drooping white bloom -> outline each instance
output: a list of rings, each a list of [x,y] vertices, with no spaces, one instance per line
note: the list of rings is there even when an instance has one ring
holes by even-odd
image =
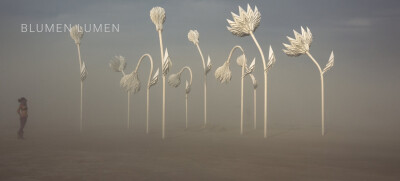
[[[120,86],[128,92],[131,92],[136,93],[140,91],[141,83],[140,85],[140,80],[139,80],[137,72],[134,71],[131,73],[123,76],[120,82]]]
[[[175,87],[175,88],[179,86],[181,82],[180,78],[180,74],[178,73],[176,74],[171,74],[168,79],[168,81],[169,85]]]
[[[186,79],[186,89],[185,87],[186,94],[189,94],[191,90],[191,85]]]
[[[124,71],[124,68],[125,70],[127,64],[125,59],[126,58],[120,55],[118,56],[114,56],[109,64],[110,68],[114,71],[116,72],[120,72]]]
[[[71,38],[75,41],[76,44],[80,44],[80,42],[83,37],[84,33],[82,27],[78,25],[74,25],[70,30],[70,34]]]
[[[245,56],[245,54],[241,54],[243,55],[240,55],[237,59],[236,63],[241,67],[243,66],[244,63],[245,67],[247,66],[247,60]]]
[[[166,17],[164,8],[160,7],[153,7],[150,12],[150,17],[153,23],[155,24],[157,31],[162,31],[163,29],[163,24],[165,21]]]
[[[231,79],[231,71],[229,67],[229,63],[230,64],[227,60],[223,65],[216,69],[215,74],[216,79],[220,81],[222,83],[229,83],[229,82]]]
[[[259,26],[261,18],[261,15],[256,6],[255,7],[253,11],[248,3],[247,7],[247,11],[244,11],[239,5],[239,15],[235,14],[236,13],[231,12],[233,19],[233,21],[232,21],[228,19],[227,20],[229,24],[231,26],[226,28],[233,34],[240,37],[246,36],[255,31],[258,26]]]
[[[188,40],[194,43],[194,44],[198,44],[199,42],[199,34],[197,30],[190,30],[188,33]]]
[[[287,39],[289,40],[290,44],[290,45],[283,43],[286,49],[283,49],[283,52],[289,56],[293,56],[294,57],[299,56],[308,52],[312,42],[312,34],[309,28],[307,26],[307,32],[302,26],[301,29],[302,34],[301,34],[294,30],[293,29],[295,37],[294,39],[288,36]]]

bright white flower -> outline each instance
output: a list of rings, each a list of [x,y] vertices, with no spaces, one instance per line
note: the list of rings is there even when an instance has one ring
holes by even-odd
[[[295,57],[304,54],[309,51],[310,46],[312,42],[312,34],[309,28],[307,26],[307,30],[306,32],[302,26],[301,29],[302,34],[299,33],[294,30],[295,39],[291,38],[292,37],[287,37],[290,43],[290,45],[283,43],[286,49],[287,50],[283,49],[283,52],[289,56],[293,56]]]
[[[188,40],[194,43],[194,44],[198,44],[199,42],[199,34],[197,30],[190,30],[188,34]]]
[[[82,27],[78,25],[74,25],[70,30],[70,34],[71,38],[75,41],[76,44],[80,44],[80,42],[83,37],[84,33]]]
[[[124,57],[120,55],[121,56],[114,56],[110,62],[109,65],[112,70],[116,72],[121,72],[125,69],[127,64],[125,58],[126,57]]]
[[[138,76],[137,72],[134,71],[130,74],[124,75],[121,80],[120,82],[120,86],[128,92],[131,92],[136,93],[140,91],[140,86],[141,88],[140,81],[138,78]]]
[[[164,8],[160,7],[153,7],[150,12],[150,17],[153,23],[155,24],[157,31],[162,31],[163,29],[163,24],[165,21],[166,17]]]
[[[222,83],[228,83],[231,79],[231,71],[229,67],[229,65],[230,63],[226,61],[222,66],[216,69],[215,74],[216,79],[220,81]]]
[[[254,12],[251,8],[249,4],[247,6],[247,11],[244,11],[239,5],[239,15],[235,14],[236,13],[231,12],[233,19],[233,21],[227,19],[228,23],[229,23],[230,27],[227,27],[229,31],[233,33],[235,35],[241,37],[249,35],[252,31],[253,33],[259,25],[260,24],[261,16],[256,6],[255,5]]]

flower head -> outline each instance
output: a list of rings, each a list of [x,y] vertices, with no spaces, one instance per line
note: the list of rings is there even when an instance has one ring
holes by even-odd
[[[160,7],[156,6],[158,7],[153,7],[150,12],[150,17],[153,23],[155,24],[157,31],[162,31],[163,29],[163,23],[164,23],[166,18],[165,13],[165,12],[164,8]]]
[[[75,41],[76,44],[80,44],[80,42],[83,37],[84,32],[83,31],[82,27],[78,25],[74,25],[70,30],[70,34],[71,38]]]
[[[170,86],[177,87],[179,86],[181,82],[180,77],[181,74],[179,73],[175,74],[171,74],[168,79],[168,82]]]
[[[243,54],[241,55],[237,58],[237,61],[236,61],[239,66],[242,67],[244,63],[245,67],[247,67],[247,60],[245,56],[245,54]]]
[[[114,56],[110,62],[109,65],[112,70],[116,72],[122,72],[126,67],[126,62],[125,57],[121,56]]]
[[[140,79],[139,81],[137,72],[134,71],[130,74],[124,75],[121,80],[120,82],[120,86],[128,92],[132,92],[136,93],[140,91],[141,84],[140,83]]]
[[[194,43],[194,44],[198,44],[199,42],[199,34],[197,30],[190,30],[188,34],[188,40]]]
[[[233,21],[227,19],[228,23],[229,23],[230,27],[227,27],[229,31],[233,33],[235,35],[241,37],[249,35],[252,31],[253,33],[259,25],[260,24],[261,16],[256,6],[255,5],[254,12],[251,8],[249,4],[247,6],[247,11],[244,11],[239,5],[239,15],[235,14],[236,13],[231,12],[233,19]]]
[[[185,87],[186,94],[190,93],[191,89],[191,85],[187,80],[186,82],[186,89]]]
[[[301,34],[293,30],[294,31],[295,39],[291,38],[292,37],[287,37],[290,42],[290,45],[283,43],[286,49],[287,50],[283,49],[283,52],[289,56],[293,56],[295,57],[304,54],[309,51],[310,46],[312,42],[312,34],[309,28],[307,26],[307,32],[302,26],[301,28]]]
[[[216,79],[218,80],[222,83],[228,83],[231,79],[231,71],[229,67],[229,63],[230,64],[227,60],[222,66],[216,69],[215,74]]]

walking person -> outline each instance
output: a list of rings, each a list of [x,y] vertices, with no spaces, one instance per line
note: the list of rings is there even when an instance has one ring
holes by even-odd
[[[17,108],[17,112],[20,117],[20,127],[18,133],[18,139],[24,139],[23,135],[24,133],[24,131],[23,130],[27,121],[28,115],[27,99],[25,97],[21,97],[18,101],[20,104],[18,110]]]

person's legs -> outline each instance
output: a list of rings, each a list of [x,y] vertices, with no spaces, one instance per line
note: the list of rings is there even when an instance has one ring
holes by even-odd
[[[24,130],[23,132],[23,130],[27,121],[27,118],[20,118],[20,127],[18,133],[18,137],[19,139],[23,139]]]

